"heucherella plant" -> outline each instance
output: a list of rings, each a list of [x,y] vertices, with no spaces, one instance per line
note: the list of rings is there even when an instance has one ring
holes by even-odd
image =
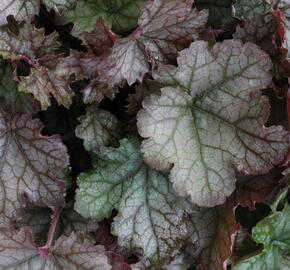
[[[290,1],[283,0],[81,0],[2,0],[0,10],[0,269],[115,270],[283,270],[290,269],[289,213],[290,113]]]

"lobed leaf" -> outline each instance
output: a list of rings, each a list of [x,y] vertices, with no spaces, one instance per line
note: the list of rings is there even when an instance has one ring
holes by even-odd
[[[251,19],[255,17],[256,15],[260,14],[260,15],[264,14],[271,9],[271,4],[266,0],[238,0],[236,1],[238,2],[233,5],[234,9],[234,16],[236,16],[243,19]]]
[[[39,134],[42,126],[38,120],[33,120],[27,115],[17,115],[13,118],[2,112],[0,114],[0,179],[1,184],[0,193],[1,201],[6,203],[1,204],[0,215],[0,222],[1,226],[10,225],[11,219],[15,219],[23,207],[24,195],[32,202],[42,207],[48,206],[52,207],[62,205],[64,201],[65,187],[65,183],[59,178],[55,172],[64,168],[68,165],[69,158],[65,147],[58,136],[45,137]]]
[[[95,246],[87,242],[83,234],[79,233],[74,233],[67,237],[63,236],[57,240],[55,244],[48,252],[48,258],[43,257],[41,252],[34,243],[33,234],[27,226],[19,231],[7,226],[6,228],[0,228],[1,249],[0,252],[0,269],[16,269],[51,270],[51,269],[60,270],[66,269],[79,270],[110,270],[111,268],[102,246]]]
[[[139,19],[139,28],[131,36],[115,42],[110,54],[102,59],[99,67],[100,71],[98,78],[101,81],[108,83],[110,87],[121,84],[126,80],[130,86],[137,81],[142,81],[145,74],[149,71],[150,67],[149,62],[153,65],[160,62],[166,62],[174,60],[178,51],[188,46],[193,39],[197,38],[199,33],[203,28],[207,19],[207,11],[198,11],[192,8],[192,1],[166,0],[156,0],[146,2],[141,10],[141,15]]]
[[[69,22],[73,22],[76,28],[75,30],[79,32],[87,31],[88,32],[92,31],[96,22],[97,18],[103,17],[107,24],[113,28],[113,30],[120,33],[132,30],[136,26],[138,15],[138,10],[140,6],[145,0],[108,0],[110,1],[102,0],[79,0],[75,9],[67,12],[63,14],[61,19],[63,23]]]
[[[109,216],[113,208],[118,209],[119,213],[114,219],[113,227],[113,233],[118,235],[118,243],[130,249],[142,248],[144,257],[148,258],[152,264],[160,265],[167,261],[176,253],[187,233],[183,212],[174,206],[177,199],[164,175],[150,169],[143,164],[141,153],[139,151],[139,142],[135,139],[122,139],[118,149],[107,150],[95,162],[95,169],[90,172],[82,174],[78,179],[78,183],[79,187],[77,191],[75,209],[85,217],[103,218]]]
[[[0,26],[6,25],[7,23],[7,17],[11,15],[18,21],[23,22],[21,21],[26,21],[31,22],[35,15],[38,14],[40,6],[40,1],[38,0],[24,0],[26,1],[20,0],[2,0],[0,10]]]
[[[182,51],[178,59],[179,68],[163,68],[157,76],[163,84],[169,86],[161,89],[161,97],[153,95],[143,101],[143,108],[138,115],[138,127],[140,135],[147,139],[142,142],[142,150],[146,162],[153,168],[160,169],[171,169],[170,179],[179,195],[191,197],[191,201],[201,206],[212,206],[224,203],[226,198],[235,190],[235,168],[248,174],[254,174],[265,173],[275,165],[282,161],[289,147],[289,134],[280,127],[267,127],[263,126],[269,115],[269,105],[266,97],[262,96],[259,90],[266,87],[271,80],[269,72],[271,65],[269,57],[256,46],[250,43],[243,45],[237,39],[216,44],[212,49],[208,49],[208,44],[203,41],[194,42],[189,49]]]
[[[92,105],[86,109],[87,113],[79,118],[80,124],[76,128],[75,132],[76,136],[84,140],[84,146],[87,151],[99,152],[109,146],[118,146],[118,141],[121,137],[121,124],[115,116],[109,112],[96,107],[97,106]]]
[[[260,221],[257,225],[253,230],[253,236],[255,241],[264,244],[264,249],[261,253],[257,255],[244,260],[235,267],[233,268],[236,270],[244,270],[249,269],[254,270],[258,270],[262,269],[269,270],[279,269],[284,270],[288,269],[290,265],[289,251],[290,247],[289,235],[290,225],[289,218],[290,212],[290,208],[288,204],[287,204],[282,212],[276,212]]]

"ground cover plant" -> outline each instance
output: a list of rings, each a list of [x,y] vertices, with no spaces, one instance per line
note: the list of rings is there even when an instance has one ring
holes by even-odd
[[[286,0],[27,0],[2,0],[0,6],[0,269],[14,269],[155,270],[290,270],[289,146],[290,92],[290,1]]]

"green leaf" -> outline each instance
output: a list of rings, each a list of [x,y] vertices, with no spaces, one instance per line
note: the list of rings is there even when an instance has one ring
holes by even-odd
[[[290,232],[290,223],[289,219],[290,215],[290,208],[288,204],[287,204],[282,212],[276,212],[269,216],[265,218],[260,222],[257,225],[253,230],[253,237],[255,241],[264,245],[264,250],[259,254],[243,261],[234,268],[234,270],[278,270],[285,270],[289,269],[290,265],[290,258],[289,254],[290,250],[290,240],[289,236]]]
[[[236,2],[233,6],[234,14],[234,16],[244,19],[249,19],[253,18],[258,14],[262,15],[263,14],[264,14],[271,9],[271,6],[268,0],[237,0],[237,4]]]
[[[81,32],[85,31],[89,32],[92,31],[96,22],[99,17],[103,17],[107,24],[112,27],[115,32],[121,33],[132,30],[137,26],[138,12],[139,9],[144,0],[79,0],[75,9],[71,11],[66,12],[62,15],[61,19],[63,23],[69,22],[73,22],[77,29],[75,30]]]
[[[81,174],[78,180],[79,187],[76,194],[76,202],[75,207],[76,211],[86,217],[102,218],[110,216],[112,208],[118,209],[119,213],[114,219],[113,226],[113,233],[117,235],[119,244],[130,249],[142,248],[144,257],[148,258],[152,264],[160,265],[167,261],[172,256],[177,253],[187,233],[183,212],[175,207],[175,203],[178,199],[172,190],[164,174],[158,172],[150,169],[143,163],[142,155],[139,150],[139,141],[133,138],[129,140],[127,139],[120,140],[120,148],[106,151],[95,162],[95,168],[93,171]]]
[[[195,3],[196,3],[196,7],[200,10],[204,9],[208,9],[209,11],[209,16],[208,23],[213,29],[217,29],[221,28],[223,29],[231,27],[234,25],[234,20],[232,17],[232,6],[233,0],[196,0]]]
[[[87,107],[87,111],[85,115],[79,118],[80,124],[75,128],[76,136],[84,140],[84,146],[87,151],[91,151],[98,152],[109,146],[118,146],[118,141],[121,137],[121,124],[115,116],[109,112],[101,109],[94,105]]]
[[[34,113],[40,110],[39,104],[35,101],[31,95],[24,94],[19,92],[17,83],[13,79],[13,72],[11,64],[7,61],[3,60],[0,60],[0,107],[5,111],[13,114],[21,112],[26,113]]]
[[[217,43],[211,50],[206,42],[202,41],[195,42],[187,49],[182,51],[178,59],[178,68],[163,67],[156,76],[166,87],[161,89],[161,96],[152,95],[143,101],[143,108],[138,115],[138,129],[141,136],[146,138],[142,143],[142,149],[146,163],[157,169],[171,169],[170,179],[179,195],[191,197],[191,201],[201,206],[212,206],[224,203],[235,188],[235,168],[248,174],[254,174],[265,173],[278,163],[282,161],[288,150],[289,144],[289,133],[284,131],[282,127],[267,127],[263,126],[269,115],[269,106],[267,98],[261,95],[260,89],[265,88],[271,80],[269,72],[272,66],[269,57],[255,45],[248,43],[244,45],[238,40],[227,40],[222,43]]]

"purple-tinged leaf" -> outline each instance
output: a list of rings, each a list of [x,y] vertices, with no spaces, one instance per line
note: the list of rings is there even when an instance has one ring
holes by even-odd
[[[99,71],[98,80],[108,83],[109,87],[121,84],[125,80],[131,85],[138,80],[138,81],[142,82],[145,75],[149,70],[148,56],[145,49],[144,44],[137,39],[133,38],[125,38],[115,42],[114,46],[109,56],[104,58],[101,62],[99,66]]]
[[[50,35],[46,36],[44,34],[44,29],[38,29],[34,26],[30,24],[24,24],[20,29],[18,35],[12,32],[7,29],[0,29],[0,53],[4,58],[13,60],[18,59],[16,60],[23,59],[29,62],[29,64],[34,64],[36,60],[48,54],[53,54],[55,50],[59,47],[59,43],[57,41],[57,35],[55,32]]]
[[[198,34],[202,31],[207,20],[207,11],[198,11],[192,8],[193,1],[167,0],[155,0],[146,2],[141,9],[142,14],[139,20],[139,27],[131,36],[115,42],[110,54],[106,57],[102,58],[99,66],[100,72],[98,79],[109,84],[110,87],[121,84],[126,81],[131,85],[137,81],[142,82],[144,76],[150,69],[149,62],[154,66],[161,62],[167,63],[175,59],[177,52],[187,47],[191,41],[198,37]]]
[[[80,233],[74,233],[67,237],[63,236],[58,239],[53,247],[48,250],[38,248],[34,242],[34,236],[30,229],[26,227],[18,231],[10,227],[0,228],[0,269],[22,269],[45,270],[49,270],[53,269],[58,270],[68,269],[75,270],[110,270],[111,268],[103,246],[95,246],[87,241],[84,234]]]
[[[113,33],[109,26],[108,26],[102,18],[99,18],[96,23],[92,32],[83,32],[78,35],[79,38],[83,40],[83,44],[87,47],[89,53],[91,53],[95,55],[96,56],[101,55],[106,52],[114,45],[115,41],[121,38],[120,36]]]
[[[67,77],[63,77],[58,74],[56,66],[61,62],[62,58],[52,56],[45,59],[38,60],[40,65],[35,68],[32,68],[29,75],[21,78],[19,85],[19,91],[33,94],[34,98],[40,102],[42,109],[46,109],[51,105],[50,97],[50,93],[57,100],[58,104],[65,106],[66,108],[70,107],[74,93],[70,88],[68,84]]]
[[[0,180],[1,184],[0,193],[0,200],[6,203],[1,204],[0,213],[0,222],[1,226],[10,225],[11,219],[15,219],[23,207],[24,195],[30,201],[42,207],[49,206],[58,206],[63,204],[65,192],[65,183],[59,178],[55,172],[64,168],[68,165],[69,158],[65,147],[58,136],[45,137],[40,134],[42,127],[41,123],[37,120],[33,120],[27,115],[17,115],[13,118],[0,111]]]
[[[152,95],[144,100],[143,108],[138,115],[138,127],[140,135],[147,139],[142,142],[142,150],[146,162],[153,168],[160,169],[170,169],[172,165],[170,179],[173,183],[174,189],[182,196],[191,196],[191,201],[201,206],[213,206],[224,203],[226,199],[235,190],[235,168],[248,174],[254,174],[265,173],[284,159],[289,147],[289,133],[283,130],[281,126],[263,127],[269,115],[269,106],[267,98],[261,95],[260,89],[265,88],[271,80],[269,71],[272,65],[268,56],[254,44],[248,43],[244,45],[235,39],[218,43],[210,50],[206,42],[202,41],[194,42],[189,49],[182,51],[178,59],[178,68],[168,68],[164,67],[156,77],[167,87],[161,89],[162,93],[160,97]]]
[[[7,17],[11,15],[18,21],[23,22],[21,21],[26,21],[31,22],[35,15],[37,15],[39,11],[40,5],[40,0],[24,0],[26,1],[20,0],[3,0],[1,1],[0,10],[0,26],[7,24]]]
[[[138,22],[141,37],[147,39],[147,43],[152,43],[160,50],[160,54],[167,59],[171,60],[175,58],[178,52],[188,46],[193,40],[198,38],[199,34],[203,29],[208,17],[208,12],[205,10],[199,11],[196,9],[192,9],[193,0],[156,0],[154,1],[147,1],[141,9],[141,15]],[[149,47],[147,48],[150,52],[150,44],[144,44]],[[154,52],[152,52],[153,56]]]

